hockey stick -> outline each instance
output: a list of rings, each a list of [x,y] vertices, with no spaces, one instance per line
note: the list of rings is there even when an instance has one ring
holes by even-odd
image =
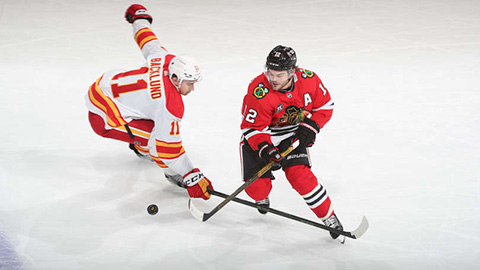
[[[267,172],[274,166],[275,162],[272,161],[265,166],[257,172],[254,176],[249,179],[242,185],[230,195],[226,197],[224,201],[223,201],[208,213],[204,213],[198,210],[194,205],[191,198],[189,199],[188,203],[188,207],[192,215],[199,220],[203,222],[208,220],[210,218],[228,203],[255,181]],[[298,140],[295,140],[289,148],[282,153],[282,156],[285,157],[296,148],[299,144]]]
[[[231,200],[233,201],[253,208],[266,210],[270,213],[277,215],[296,221],[316,227],[325,230],[348,237],[353,239],[357,239],[361,237],[365,233],[369,227],[368,219],[364,216],[359,226],[355,230],[350,232],[336,229],[327,226],[323,224],[300,217],[291,214],[275,209],[268,207],[263,207],[259,206],[252,202],[236,197]],[[224,198],[228,198],[228,195],[214,190],[209,190],[209,194]]]

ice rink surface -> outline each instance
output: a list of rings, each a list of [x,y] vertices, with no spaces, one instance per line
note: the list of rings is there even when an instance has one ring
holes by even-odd
[[[338,215],[347,230],[354,229],[365,214],[370,220],[370,230],[359,240],[348,240],[344,246],[334,242],[325,231],[269,214],[262,216],[255,210],[232,202],[207,222],[201,223],[192,217],[187,208],[188,195],[166,181],[160,168],[152,163],[138,159],[123,143],[98,137],[90,128],[83,98],[89,86],[105,71],[116,68],[134,68],[145,62],[133,39],[131,26],[122,17],[131,1],[57,0],[1,0],[0,5],[0,114],[2,118],[0,157],[0,269],[276,269],[382,269],[477,269],[480,264],[480,19],[480,2],[471,0],[417,0],[205,1],[142,1],[154,18],[153,30],[170,53],[191,55],[200,62],[205,76],[199,89],[184,99],[186,108],[182,129],[185,149],[195,165],[201,169],[220,192],[231,193],[241,184],[238,144],[240,136],[241,102],[251,79],[262,72],[266,55],[277,44],[292,46],[297,52],[300,66],[315,71],[322,79],[335,101],[334,116],[321,132],[312,150],[313,170],[328,191]],[[272,207],[311,219],[316,218],[281,173],[277,173],[271,197]],[[198,204],[208,211],[221,201],[218,197]],[[146,214],[146,206],[156,203],[161,210],[154,217]]]

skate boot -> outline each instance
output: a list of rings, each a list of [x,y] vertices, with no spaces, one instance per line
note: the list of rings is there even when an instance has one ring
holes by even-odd
[[[329,227],[334,228],[341,230],[343,230],[343,226],[342,225],[335,214],[334,214],[329,218],[328,218],[323,221],[325,225]],[[330,232],[332,239],[338,239],[336,240],[343,244],[344,244],[345,240],[345,236]]]
[[[257,206],[257,208],[258,212],[264,215],[269,211],[265,208],[268,208],[270,204],[268,196],[266,199],[259,201],[255,201],[255,203]]]
[[[165,178],[172,184],[178,186],[178,187],[187,188],[187,186],[183,181],[183,177],[179,175],[171,175],[165,174]]]
[[[136,149],[134,144],[129,144],[129,147],[139,158],[150,161],[154,161],[150,156],[149,154],[144,154],[139,151],[137,150],[139,149]]]

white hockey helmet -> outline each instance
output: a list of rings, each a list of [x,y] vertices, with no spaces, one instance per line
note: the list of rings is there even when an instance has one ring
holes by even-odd
[[[185,80],[200,81],[202,78],[201,72],[197,63],[195,60],[187,56],[175,56],[171,61],[169,65],[169,77],[173,84],[172,78],[175,76],[177,77],[180,85],[184,79]]]

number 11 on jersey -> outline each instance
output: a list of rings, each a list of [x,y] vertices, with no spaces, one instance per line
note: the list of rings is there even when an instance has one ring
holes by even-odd
[[[177,120],[171,122],[171,128],[170,135],[178,135],[180,134],[179,121]]]
[[[147,81],[143,80],[143,75],[148,72],[148,67],[142,67],[142,68],[123,73],[118,74],[112,78],[112,81],[116,81],[116,83],[111,84],[112,92],[114,98],[118,98],[122,94],[147,89],[148,85]],[[135,81],[137,82],[132,82],[134,76],[140,77]],[[127,78],[129,81],[129,83],[126,83]]]

